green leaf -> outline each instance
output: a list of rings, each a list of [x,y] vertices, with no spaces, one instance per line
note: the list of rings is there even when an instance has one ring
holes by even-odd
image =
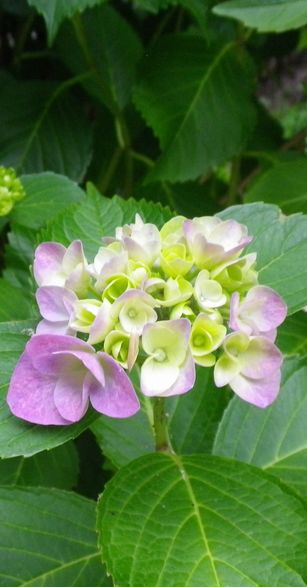
[[[207,586],[214,587],[251,587],[273,585],[292,587],[304,587],[305,583],[298,573],[302,572],[306,579],[306,512],[299,501],[285,493],[260,471],[245,464],[209,456],[189,456],[185,457],[156,454],[143,457],[125,467],[112,479],[100,500],[98,508],[98,527],[103,558],[115,584],[121,587],[170,587]]]
[[[67,246],[72,240],[77,238],[81,239],[85,247],[85,250],[89,258],[93,258],[102,244],[101,240],[102,236],[114,236],[116,227],[126,223],[133,222],[137,212],[141,214],[147,222],[152,222],[160,226],[172,216],[170,210],[152,202],[140,201],[138,202],[131,198],[126,200],[116,196],[111,199],[104,197],[90,184],[86,200],[82,204],[68,210],[64,214],[49,225],[46,230],[42,231],[40,237],[40,241],[53,240],[61,242]]]
[[[307,305],[307,267],[303,260],[307,257],[307,216],[300,215],[284,216],[276,206],[260,203],[247,205],[230,207],[219,215],[222,219],[233,218],[248,226],[249,232],[254,238],[252,243],[244,250],[248,252],[257,251],[257,266],[259,273],[259,283],[275,288],[285,300],[288,306],[288,313],[292,314]]]
[[[35,587],[69,587],[87,587],[91,585],[98,587],[106,587],[111,585],[99,560],[96,544],[95,521],[95,503],[76,494],[49,488],[6,488],[0,488],[0,584],[4,587],[22,587],[27,585]]]
[[[87,8],[91,7],[106,1],[107,0],[69,0],[69,3],[65,0],[46,0],[42,2],[42,0],[28,0],[28,5],[35,7],[38,12],[42,15],[45,21],[48,33],[48,40],[49,46],[53,44],[54,39],[63,20],[67,18],[71,18],[76,12],[81,12]]]
[[[99,101],[103,101],[115,115],[126,106],[130,98],[132,84],[134,80],[136,66],[142,54],[142,48],[141,43],[137,35],[126,20],[115,10],[109,6],[101,6],[82,15],[77,23],[71,23],[64,27],[57,43],[57,48],[64,61],[71,71],[76,74],[92,69],[93,75],[83,83],[84,88]]]
[[[56,447],[76,437],[93,423],[98,416],[97,412],[91,411],[79,422],[71,426],[48,427],[31,424],[17,418],[11,414],[6,402],[6,396],[8,384],[15,365],[29,337],[33,332],[32,327],[36,323],[25,321],[0,323],[0,458],[9,458],[17,456],[31,456],[39,452]]]
[[[18,203],[16,205],[11,216],[13,222],[34,229],[38,229],[51,220],[71,204],[79,202],[83,200],[85,194],[76,183],[63,176],[48,172],[38,174],[21,176],[22,183],[25,189],[26,197]]]
[[[32,316],[33,314],[32,303],[28,296],[28,292],[26,292],[13,286],[9,282],[4,279],[0,278],[0,322],[6,322],[12,320],[23,320]]]
[[[134,92],[135,104],[160,141],[162,155],[148,177],[148,181],[165,179],[173,182],[193,179],[205,174],[217,165],[240,153],[249,137],[255,121],[254,109],[251,103],[250,94],[252,89],[247,68],[241,65],[237,59],[233,44],[229,43],[216,51],[208,50],[208,46],[202,37],[190,34],[181,34],[165,37],[145,58],[142,74]]]
[[[3,165],[16,167],[20,173],[37,173],[46,170],[64,174],[78,181],[82,179],[90,161],[92,134],[91,126],[84,114],[78,102],[73,96],[61,96],[62,92],[70,86],[71,80],[58,85],[49,82],[33,81],[22,82],[11,79],[2,86],[0,97],[0,125],[1,129],[0,148],[0,157]]]
[[[261,32],[281,32],[301,27],[307,23],[307,6],[305,0],[231,0],[221,3],[214,7],[213,12],[218,15],[234,18],[239,20],[249,27],[254,28]]]
[[[307,375],[307,363],[306,359],[291,358],[290,363],[290,371],[284,379],[279,396],[272,406],[263,411],[236,398],[231,401],[223,416],[214,445],[214,453],[250,463],[262,468],[294,488],[296,492],[307,498],[307,446],[306,429],[307,407],[306,385]],[[289,371],[288,360],[285,366]]]
[[[213,370],[208,368],[198,368],[196,383],[194,387],[189,393],[171,398],[167,399],[167,411],[170,415],[169,427],[172,444],[176,452],[180,454],[186,454],[207,453],[211,451],[218,424],[222,416],[224,410],[231,396],[227,390],[217,390],[213,381]]]
[[[307,312],[300,312],[287,318],[287,319],[278,329],[278,335],[276,343],[278,347],[284,354],[289,356],[297,354],[303,355],[307,355],[307,339],[306,335],[307,329]]]
[[[30,458],[17,457],[0,461],[0,485],[45,486],[54,487],[66,489],[70,489],[77,485],[79,468],[78,454],[74,444],[69,442],[50,451],[44,451]]]
[[[284,213],[289,214],[297,212],[307,212],[307,157],[303,157],[290,161],[277,163],[270,169],[259,176],[245,195],[245,201],[250,202],[263,201],[269,203],[277,204],[282,209]]]

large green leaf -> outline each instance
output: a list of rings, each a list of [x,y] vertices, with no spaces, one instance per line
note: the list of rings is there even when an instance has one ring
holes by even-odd
[[[77,485],[79,468],[78,463],[78,454],[75,446],[71,441],[52,450],[48,451],[44,451],[30,458],[18,457],[2,460],[0,460],[0,485],[46,486],[70,489]]]
[[[101,240],[102,236],[114,236],[116,227],[126,223],[133,222],[137,212],[141,214],[147,222],[152,222],[160,226],[171,217],[171,211],[167,208],[163,208],[159,205],[150,202],[142,201],[138,202],[133,199],[125,200],[116,196],[111,199],[103,197],[93,186],[89,186],[87,198],[82,204],[70,209],[49,225],[46,230],[42,231],[40,238],[42,241],[47,240],[55,240],[67,245],[74,239],[79,238],[84,243],[86,252],[90,258],[93,258],[102,244]]]
[[[98,526],[103,559],[117,587],[204,587],[263,587],[276,585],[286,587],[304,587],[305,583],[299,572],[307,579],[306,556],[306,512],[298,500],[286,494],[260,471],[244,464],[210,456],[196,456],[184,457],[156,454],[143,457],[123,468],[108,485],[98,505]]]
[[[221,3],[214,7],[214,13],[218,15],[235,18],[241,21],[247,26],[254,28],[261,32],[281,32],[303,26],[307,23],[307,5],[305,0],[231,0]]]
[[[71,23],[64,27],[57,43],[57,48],[67,66],[76,74],[92,69],[93,75],[83,83],[84,88],[97,99],[104,102],[115,115],[126,105],[130,98],[132,84],[134,80],[136,65],[142,54],[142,46],[136,33],[119,13],[110,6],[102,6],[86,12],[80,19],[76,30]]]
[[[250,98],[251,88],[249,71],[238,60],[232,42],[215,51],[210,50],[202,37],[190,34],[167,36],[146,56],[142,73],[134,92],[135,104],[160,141],[162,154],[149,176],[148,180],[166,179],[174,182],[194,179],[206,173],[215,166],[238,154],[244,146],[254,125],[254,111]]]
[[[287,214],[298,212],[307,212],[307,157],[303,157],[296,160],[278,163],[259,177],[250,188],[245,195],[245,201],[250,202],[262,201],[270,203],[276,204]]]
[[[92,424],[98,415],[98,414],[90,410],[86,417],[76,424],[69,426],[49,427],[30,424],[17,418],[11,414],[6,402],[6,396],[8,384],[13,370],[18,359],[25,346],[26,343],[33,330],[31,330],[33,323],[26,321],[21,321],[17,322],[0,323],[0,458],[8,458],[18,456],[31,456],[44,450],[53,448],[60,445],[77,436]]]
[[[76,12],[81,12],[87,8],[106,1],[107,0],[68,0],[44,0],[28,0],[28,4],[36,8],[39,13],[43,16],[47,27],[49,45],[51,45],[63,20],[67,18],[71,18]]]
[[[217,434],[214,449],[215,454],[227,456],[256,465],[266,470],[294,488],[301,495],[307,498],[307,439],[306,435],[307,401],[306,387],[307,375],[307,360],[292,358],[286,362],[287,375],[284,379],[279,396],[273,405],[264,411],[235,398],[231,401],[225,412]]]
[[[13,222],[34,229],[39,229],[48,221],[50,221],[71,204],[81,202],[84,197],[84,192],[80,189],[76,183],[63,176],[48,172],[38,174],[26,175],[21,178],[26,193],[26,197],[16,205],[11,216]]]
[[[270,286],[278,291],[283,297],[288,305],[288,310],[290,314],[295,312],[307,305],[307,266],[304,260],[307,255],[307,216],[300,215],[284,216],[276,206],[263,204],[252,204],[248,205],[231,207],[221,213],[222,218],[234,218],[248,226],[249,232],[254,238],[246,251],[257,251],[257,267],[259,271],[259,283]]]
[[[96,544],[95,521],[95,503],[76,494],[49,488],[16,488],[2,487],[0,493],[0,587],[22,587],[26,586],[43,587],[87,587],[91,585],[98,587],[106,587],[111,585],[100,562]]]
[[[90,161],[92,133],[90,124],[75,97],[66,95],[60,96],[62,90],[66,88],[67,82],[63,82],[62,86],[48,82],[36,81],[16,81],[12,79],[1,85],[0,100],[0,125],[1,129],[0,146],[0,158],[3,165],[16,167],[19,172],[31,173],[49,170],[66,175],[78,181],[82,179]]]

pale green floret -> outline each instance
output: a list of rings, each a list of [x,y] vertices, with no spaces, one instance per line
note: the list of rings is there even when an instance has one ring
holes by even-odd
[[[12,168],[0,167],[0,216],[4,216],[8,214],[11,210],[15,203],[25,197],[25,191],[19,179],[17,178],[15,170]]]
[[[153,280],[153,285],[151,285],[149,289],[151,294],[159,303],[159,305],[165,308],[169,308],[178,304],[185,302],[191,298],[193,294],[193,287],[189,281],[180,276],[175,279],[171,277],[166,281],[159,279]]]
[[[130,339],[129,335],[121,330],[112,330],[106,337],[104,343],[104,348],[105,352],[112,356],[117,362],[127,369],[128,365],[129,345]]]
[[[104,290],[102,294],[102,299],[107,299],[111,302],[115,301],[115,300],[129,289],[134,287],[134,283],[132,281],[127,275],[123,274],[116,274],[118,275],[113,275],[108,278],[106,282]]]
[[[256,253],[252,253],[238,259],[227,262],[213,270],[211,274],[212,277],[221,284],[221,286],[231,293],[235,291],[243,293],[258,283],[258,273],[255,269],[256,257]]]
[[[193,322],[196,317],[194,312],[190,306],[187,303],[183,302],[174,306],[171,310],[170,314],[170,318],[171,320],[183,318],[186,318],[190,320],[190,322]]]
[[[197,302],[199,306],[202,310],[206,310],[212,308],[217,308],[225,305],[227,301],[227,297],[223,291],[222,285],[216,281],[211,278],[209,272],[206,270],[202,270],[197,276],[194,288],[194,295]]]
[[[214,365],[216,359],[213,353],[223,342],[225,338],[227,330],[226,327],[219,323],[216,323],[205,314],[199,314],[196,319],[192,327],[190,342],[190,346],[193,358],[196,363],[202,366],[209,367]]]
[[[150,355],[153,360],[159,363],[163,363],[178,367],[178,366],[182,364],[186,356],[187,348],[186,342],[183,337],[178,336],[178,333],[162,323],[158,323],[151,330],[146,332],[146,336],[142,339],[144,351],[149,355]]]
[[[134,288],[142,287],[143,284],[150,274],[150,270],[148,266],[141,262],[137,262],[131,259],[128,262],[127,270],[127,274],[132,283]]]
[[[228,384],[234,377],[240,373],[241,367],[241,362],[240,357],[248,348],[250,344],[250,338],[245,333],[237,332],[227,337],[223,344],[224,353],[221,355],[216,364],[215,371],[215,377],[216,383],[219,387]]]
[[[83,299],[75,302],[74,307],[72,319],[70,321],[70,326],[76,330],[85,333],[89,333],[92,325],[95,319],[102,304],[99,300],[91,299]]]
[[[193,265],[193,261],[191,257],[188,253],[187,248],[183,243],[178,243],[165,248],[162,250],[160,259],[161,267],[165,274],[168,276],[175,278],[178,276],[184,276],[189,272]]]
[[[125,331],[132,334],[133,333],[141,334],[145,325],[149,323],[155,322],[157,319],[157,315],[153,308],[148,305],[141,300],[130,300],[125,303],[120,311],[119,316],[119,320],[122,327]]]
[[[181,243],[185,243],[184,231],[183,230],[183,225],[186,219],[184,216],[176,216],[164,224],[160,231],[161,242],[162,246],[162,250],[176,244]]]

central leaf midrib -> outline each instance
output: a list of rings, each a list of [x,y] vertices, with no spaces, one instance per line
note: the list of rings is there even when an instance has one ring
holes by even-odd
[[[184,482],[190,499],[193,505],[193,512],[196,518],[200,531],[208,556],[215,579],[216,583],[216,587],[221,587],[214,561],[214,558],[211,552],[209,544],[203,525],[199,509],[199,506],[197,501],[191,484],[189,480],[189,477],[185,469],[182,461],[179,455],[171,455],[181,474],[181,476]]]

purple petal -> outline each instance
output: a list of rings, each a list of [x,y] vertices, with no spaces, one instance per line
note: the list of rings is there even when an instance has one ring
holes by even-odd
[[[263,337],[256,337],[252,338],[246,351],[242,352],[239,357],[241,368],[241,374],[252,379],[260,379],[269,377],[277,370],[281,367],[283,358],[282,354],[276,346],[269,340]]]
[[[36,298],[39,308],[41,314],[46,320],[54,322],[61,321],[68,321],[72,312],[74,303],[78,299],[74,292],[70,291],[65,288],[56,286],[45,286],[38,288],[36,294]]]
[[[85,259],[82,242],[80,240],[76,240],[71,243],[67,249],[63,258],[63,268],[65,273],[69,274],[74,270],[77,265],[85,263]]]
[[[62,368],[62,365],[65,365],[65,356],[71,354],[76,354],[77,352],[81,352],[91,355],[95,350],[87,343],[75,337],[62,335],[48,334],[37,334],[32,337],[27,344],[26,350],[32,361],[35,368],[44,373],[51,373]]]
[[[57,381],[54,391],[54,401],[58,411],[62,417],[72,423],[80,420],[84,415],[88,406],[88,394],[86,388],[84,388],[83,384],[86,372],[83,365],[73,357],[69,357],[70,361],[66,359],[66,368],[61,374]]]
[[[48,281],[50,284],[50,277],[56,272],[60,271],[62,266],[62,261],[66,251],[65,247],[59,243],[51,242],[45,242],[38,246],[35,252],[35,256],[34,260],[33,269],[35,279],[38,285],[48,285]]]
[[[26,351],[21,356],[16,366],[12,376],[7,397],[8,404],[13,414],[18,417],[36,424],[51,425],[66,425],[70,423],[59,414],[54,402],[54,391],[56,383],[56,379],[52,376],[40,373],[34,368],[30,357]]]
[[[113,314],[111,317],[111,312],[112,304],[105,299],[100,307],[92,325],[90,329],[89,338],[88,337],[89,344],[96,344],[104,340],[104,339],[113,327]]]
[[[48,334],[59,335],[64,335],[75,336],[76,334],[75,330],[71,328],[68,324],[67,320],[62,322],[61,321],[57,322],[53,322],[46,320],[41,320],[38,324],[36,328],[36,335]]]
[[[163,396],[167,397],[175,395],[180,395],[188,392],[194,387],[196,376],[195,362],[194,361],[191,353],[188,351],[186,359],[182,366],[180,368],[180,372],[179,376],[177,380],[169,389]]]
[[[246,319],[251,321],[259,331],[257,332],[267,332],[277,327],[285,320],[287,313],[287,307],[283,299],[272,289],[266,286],[255,286],[250,290],[241,306],[240,312],[242,320]]]
[[[103,367],[105,378],[105,385],[101,385],[93,376],[89,375],[86,377],[85,386],[88,391],[91,403],[96,410],[108,416],[116,418],[125,418],[133,415],[139,410],[140,406],[139,401],[129,378],[121,366],[114,361],[110,356],[103,352],[98,352],[97,355]]]
[[[261,408],[265,408],[271,404],[277,397],[280,387],[281,374],[280,370],[277,370],[268,378],[253,380],[243,376],[239,375],[230,382],[230,386],[236,394],[244,400]]]
[[[229,325],[231,329],[235,331],[240,330],[240,325],[238,322],[238,311],[240,303],[240,296],[238,292],[236,292],[231,296],[230,305],[230,314]],[[250,330],[248,327],[248,330],[247,334],[250,334]],[[244,328],[243,331],[245,331]]]

